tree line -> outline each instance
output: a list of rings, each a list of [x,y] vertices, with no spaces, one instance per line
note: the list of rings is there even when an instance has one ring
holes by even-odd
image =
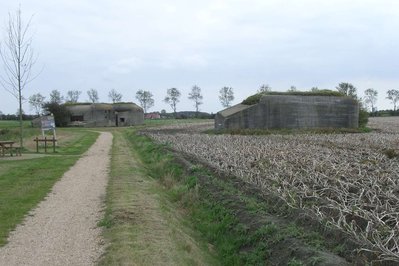
[[[70,104],[78,103],[82,92],[78,90],[71,90],[67,91],[66,95],[62,96],[60,91],[54,90],[50,93],[48,102],[45,97],[40,92],[30,96],[28,101],[32,109],[36,115],[40,115],[43,109],[47,111],[49,105],[56,103],[59,105],[63,103]],[[341,82],[336,88],[337,91],[343,94],[354,98],[362,103],[363,107],[373,113],[377,111],[376,105],[378,97],[378,90],[371,88],[365,90],[363,98],[357,96],[357,88],[351,83]],[[135,97],[146,114],[155,104],[153,93],[147,90],[140,89],[136,93]],[[180,101],[182,94],[180,90],[176,88],[171,88],[166,90],[166,95],[163,101],[171,107],[173,113],[176,114],[177,110],[177,106]],[[219,100],[222,107],[226,108],[230,107],[234,99],[234,89],[231,87],[222,87],[219,91]],[[196,113],[200,112],[200,107],[203,103],[203,96],[200,86],[194,85],[188,95],[189,100],[193,101]],[[386,98],[390,100],[393,105],[393,111],[396,112],[399,100],[399,90],[392,89],[387,91]],[[112,88],[108,93],[109,100],[113,103],[121,102],[124,95]],[[90,89],[86,92],[90,103],[99,103],[99,92],[95,89]],[[256,92],[260,93],[272,91],[272,88],[267,84],[262,84]],[[292,86],[287,90],[291,92],[297,91],[296,86]],[[314,91],[320,90],[316,87],[313,87],[309,90]]]
[[[353,98],[359,101],[362,105],[362,107],[372,112],[377,112],[376,104],[378,99],[378,93],[377,89],[369,88],[364,91],[364,97],[358,97],[357,88],[353,84],[345,82],[340,82],[336,88],[336,90],[342,94]],[[399,90],[395,89],[391,89],[386,92],[386,99],[389,99],[393,107],[393,111],[396,112],[399,101]],[[264,93],[272,91],[272,88],[267,84],[262,84],[258,90],[258,93]],[[298,91],[295,86],[291,86],[288,90],[290,92]],[[309,91],[316,92],[320,90],[318,87],[312,87]]]
[[[55,104],[60,105],[64,103],[67,104],[74,104],[79,102],[82,91],[78,90],[69,90],[64,97],[59,90],[52,90],[49,96],[49,100],[46,102],[46,97],[39,93],[34,94],[29,97],[28,101],[32,109],[36,115],[40,115],[43,110],[48,111],[48,107]],[[135,97],[146,114],[154,105],[154,95],[149,91],[140,89],[136,93]],[[171,88],[166,90],[166,95],[164,99],[165,103],[169,104],[174,114],[176,114],[177,110],[177,105],[180,101],[181,93],[177,88]],[[200,86],[194,85],[188,95],[188,99],[194,102],[195,111],[198,113],[200,110],[200,105],[203,104],[203,97]],[[218,92],[220,93],[219,98],[220,102],[223,107],[229,107],[234,99],[234,92],[232,87],[224,87]],[[99,103],[99,92],[95,89],[88,89],[87,94],[89,103]],[[114,89],[111,89],[108,94],[109,100],[113,103],[121,102],[123,95]]]

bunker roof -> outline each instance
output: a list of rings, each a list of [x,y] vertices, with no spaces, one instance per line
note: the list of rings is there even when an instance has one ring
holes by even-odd
[[[223,110],[218,113],[224,117],[227,117],[238,112],[242,111],[251,107],[253,105],[238,104]]]

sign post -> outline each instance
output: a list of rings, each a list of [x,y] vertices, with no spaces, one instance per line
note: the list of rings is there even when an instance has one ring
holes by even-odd
[[[47,131],[51,130],[53,133],[53,139],[56,139],[56,135],[55,124],[54,116],[52,114],[47,116],[42,116],[41,119],[41,123],[42,135],[44,138],[44,132]]]

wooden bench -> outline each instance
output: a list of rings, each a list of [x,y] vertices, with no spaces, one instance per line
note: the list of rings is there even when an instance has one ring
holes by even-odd
[[[46,138],[48,137],[40,138],[36,137],[34,140],[36,143],[36,151],[38,154],[39,150],[39,142],[44,142],[44,145],[45,153],[47,153],[47,146],[48,148],[47,142],[52,143],[53,149],[54,154],[55,153],[56,141],[58,140],[53,137],[54,138]]]

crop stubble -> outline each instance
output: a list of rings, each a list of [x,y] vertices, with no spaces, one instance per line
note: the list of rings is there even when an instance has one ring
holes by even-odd
[[[210,124],[190,125],[180,125],[173,127],[150,129],[146,133],[160,143],[168,143],[177,151],[194,156],[198,159],[225,173],[237,176],[246,181],[277,194],[292,207],[310,210],[320,219],[349,233],[358,240],[379,251],[381,260],[399,261],[399,156],[399,118],[373,118],[368,125],[376,130],[367,134],[306,134],[255,136],[221,135],[208,135],[199,133]],[[389,150],[391,156],[386,156]]]

